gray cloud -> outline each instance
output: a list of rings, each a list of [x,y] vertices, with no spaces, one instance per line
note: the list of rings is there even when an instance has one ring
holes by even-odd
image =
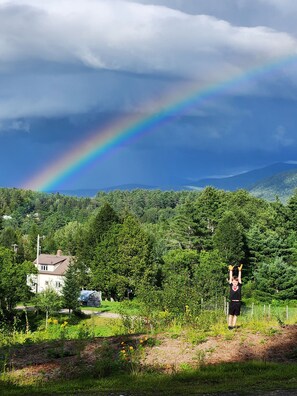
[[[176,9],[191,14],[202,14],[214,16],[218,19],[223,19],[237,26],[247,26],[251,27],[260,26],[264,26],[283,31],[288,31],[293,33],[297,33],[297,27],[295,21],[295,17],[297,9],[297,4],[295,0],[226,0],[222,1],[214,0],[152,0],[123,0],[128,2],[132,1],[143,4],[154,4]]]
[[[0,80],[1,84],[0,107],[0,119],[11,118],[76,114],[91,111],[120,109],[124,111],[141,111],[142,103],[152,102],[174,84],[181,84],[180,79],[192,81],[197,88],[231,77],[250,68],[296,52],[297,42],[293,35],[263,26],[247,27],[232,23],[232,11],[227,7],[231,0],[225,2],[199,1],[199,8],[195,1],[142,1],[134,2],[119,0],[54,0],[43,2],[35,0],[0,0]],[[256,5],[262,10],[269,6],[266,0],[257,0],[249,7],[250,1],[234,1],[235,10],[246,8],[255,11]],[[242,87],[242,93],[258,92],[259,86]],[[297,78],[294,71],[286,77],[292,82]],[[171,76],[172,81],[162,81],[162,76]],[[281,4],[275,0],[273,10]],[[288,0],[286,6],[294,6]],[[151,76],[145,81],[140,78]]]

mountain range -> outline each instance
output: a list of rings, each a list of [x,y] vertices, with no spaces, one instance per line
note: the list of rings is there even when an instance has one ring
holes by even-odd
[[[284,202],[292,195],[297,187],[297,164],[279,162],[268,166],[256,169],[232,176],[219,178],[207,178],[198,180],[190,185],[186,183],[180,184],[161,186],[152,186],[140,184],[127,184],[95,189],[84,189],[70,190],[48,191],[51,193],[59,192],[60,194],[84,197],[94,197],[99,191],[103,191],[107,192],[117,190],[124,190],[145,189],[152,190],[157,189],[164,190],[199,190],[209,186],[228,191],[234,191],[240,189],[245,189],[249,191],[254,195],[269,200],[275,200],[276,196]]]

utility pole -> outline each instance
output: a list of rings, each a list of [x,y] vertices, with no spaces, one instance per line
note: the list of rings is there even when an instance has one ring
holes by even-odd
[[[37,253],[36,259],[36,263],[37,271],[39,271],[39,256],[41,251],[40,240],[41,238],[44,239],[44,236],[40,237],[39,233],[37,236],[37,249],[36,253]],[[37,275],[36,292],[37,294],[38,288],[38,273]]]
[[[38,233],[37,238],[37,252],[36,263],[38,268],[39,262],[39,256],[41,252],[40,239],[44,239],[45,238],[44,234],[43,236],[40,236]]]
[[[40,236],[38,233],[37,238],[37,254],[36,261],[37,269],[39,269],[39,262],[40,246]]]

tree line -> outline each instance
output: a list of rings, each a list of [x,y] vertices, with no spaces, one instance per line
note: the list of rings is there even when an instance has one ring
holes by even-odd
[[[74,271],[79,287],[100,290],[106,298],[123,299],[134,295],[165,310],[180,312],[188,304],[192,310],[199,309],[200,301],[209,302],[215,301],[226,294],[226,265],[243,263],[244,291],[245,297],[264,301],[297,299],[297,192],[284,204],[277,197],[273,203],[254,197],[245,190],[228,192],[208,187],[200,191],[172,191],[146,190],[99,192],[95,198],[79,198],[14,189],[0,189],[0,294],[2,310],[12,308],[14,301],[8,302],[7,292],[14,290],[15,299],[23,299],[26,288],[25,282],[16,282],[16,286],[10,285],[11,271],[17,271],[23,281],[36,255],[36,239],[38,234],[46,236],[42,242],[42,252],[55,254],[58,249],[76,258]]]

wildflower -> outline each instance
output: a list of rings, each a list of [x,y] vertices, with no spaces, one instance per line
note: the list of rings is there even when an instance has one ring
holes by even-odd
[[[50,318],[48,320],[48,324],[50,324],[53,320],[54,319]]]
[[[134,349],[133,346],[130,346],[129,349],[130,350],[132,351]]]
[[[58,320],[57,319],[54,319],[52,320],[53,324],[56,324],[54,325],[58,324]]]

